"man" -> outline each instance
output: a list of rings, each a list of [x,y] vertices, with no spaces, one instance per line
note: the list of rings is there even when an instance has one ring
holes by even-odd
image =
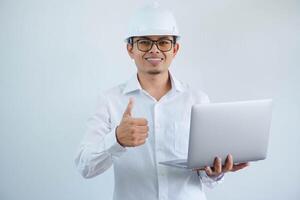
[[[128,55],[135,61],[137,72],[129,81],[106,92],[100,97],[95,115],[90,119],[87,133],[80,147],[75,162],[82,175],[86,178],[90,178],[100,174],[112,166],[114,167],[115,183],[114,200],[151,200],[155,199],[168,200],[194,200],[202,200],[206,198],[202,188],[202,184],[212,187],[222,180],[224,173],[241,169],[248,165],[244,163],[233,166],[233,157],[229,154],[223,167],[220,158],[216,157],[214,167],[207,167],[203,169],[187,170],[160,165],[158,162],[187,157],[191,105],[198,103],[208,103],[209,99],[206,94],[200,91],[195,91],[180,82],[170,73],[169,68],[180,47],[177,41],[179,37],[178,31],[174,17],[170,12],[161,8],[156,4],[141,9],[133,18],[128,37],[126,38]]]

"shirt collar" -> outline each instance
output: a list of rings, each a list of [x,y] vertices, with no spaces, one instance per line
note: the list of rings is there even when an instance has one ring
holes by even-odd
[[[123,91],[123,95],[124,94],[139,90],[142,90],[142,88],[138,80],[137,74],[136,74],[130,78],[125,85],[125,87]],[[169,74],[171,79],[171,83],[172,89],[170,90],[175,90],[179,92],[183,92],[184,90],[184,88],[181,82],[176,79],[173,74],[169,71]]]
[[[176,79],[172,72],[169,71],[169,73],[171,80],[172,89],[174,89],[179,92],[183,92],[184,91],[184,87],[182,83],[178,80]]]
[[[138,80],[137,74],[136,74],[130,78],[125,85],[125,87],[123,91],[123,95],[124,94],[138,90],[141,90],[142,88]]]

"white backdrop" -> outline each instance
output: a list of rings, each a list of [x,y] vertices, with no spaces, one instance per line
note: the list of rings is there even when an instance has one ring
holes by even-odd
[[[135,66],[126,53],[123,41],[129,16],[135,9],[143,5],[143,1],[133,0],[128,1],[58,0],[50,1],[28,0],[0,0],[0,169],[0,200],[33,200],[37,199],[50,200],[88,200],[111,199],[113,187],[113,174],[111,169],[98,177],[88,180],[83,179],[76,171],[73,161],[78,144],[83,136],[87,119],[94,111],[97,94],[127,80],[135,71]],[[167,0],[160,3],[172,10],[177,19],[182,36],[180,51],[171,68],[179,79],[204,90],[210,97],[213,102],[262,98],[274,98],[274,107],[268,160],[252,164],[249,168],[238,173],[227,174],[223,184],[212,190],[207,189],[207,195],[210,200],[224,199],[239,200],[277,200],[281,199],[300,200],[300,158],[299,154],[300,134],[300,72],[299,67],[300,37],[300,3],[296,0],[258,0],[176,1]]]

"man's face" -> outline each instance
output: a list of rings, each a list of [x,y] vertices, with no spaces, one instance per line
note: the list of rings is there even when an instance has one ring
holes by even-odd
[[[179,43],[173,44],[174,38],[171,36],[145,36],[143,37],[133,37],[133,44],[127,44],[127,48],[129,56],[134,60],[138,70],[138,72],[142,73],[151,74],[159,74],[168,71],[168,69],[179,48]],[[152,42],[148,40],[157,41],[159,42],[153,44],[151,49],[147,49],[151,47]],[[170,48],[168,48],[170,44],[168,43],[169,41],[172,43]]]

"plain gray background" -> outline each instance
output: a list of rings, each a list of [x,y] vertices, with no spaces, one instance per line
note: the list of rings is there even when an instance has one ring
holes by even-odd
[[[113,174],[111,169],[98,177],[88,180],[83,179],[76,170],[73,162],[75,153],[84,133],[87,119],[94,111],[97,95],[103,91],[127,80],[135,71],[135,66],[127,54],[123,40],[125,35],[129,16],[135,9],[143,5],[143,1],[134,0],[128,1],[57,0],[51,1],[27,0],[0,0],[0,151],[0,200],[7,200],[54,200],[111,199],[113,188]],[[224,182],[212,190],[206,188],[208,199],[254,200],[277,200],[281,199],[300,200],[300,158],[299,153],[300,131],[300,65],[300,1],[284,0],[262,0],[172,1],[161,1],[162,5],[170,8],[176,17],[182,35],[180,51],[171,68],[179,79],[205,91],[214,102],[268,98],[274,98],[274,107],[268,158],[264,161],[252,164],[249,168],[239,172],[227,174]]]

